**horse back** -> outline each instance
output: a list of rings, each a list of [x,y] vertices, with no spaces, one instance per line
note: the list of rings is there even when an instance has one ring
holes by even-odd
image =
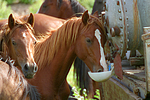
[[[64,24],[65,20],[50,16],[42,14],[34,14],[35,21],[34,26],[35,35],[37,36],[42,35],[46,35],[46,34],[51,32],[51,30],[56,30],[57,29]],[[23,16],[22,15],[22,19],[27,20],[28,16],[27,18],[27,15]]]

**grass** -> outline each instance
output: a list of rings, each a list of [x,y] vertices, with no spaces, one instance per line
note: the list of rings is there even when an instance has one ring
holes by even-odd
[[[7,2],[3,0],[0,0],[0,20],[6,18],[8,18],[10,14],[12,11],[10,6],[7,6]]]

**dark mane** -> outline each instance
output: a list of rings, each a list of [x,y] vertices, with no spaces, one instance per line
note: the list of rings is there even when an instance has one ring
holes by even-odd
[[[71,4],[71,6],[73,10],[76,14],[77,18],[78,17],[82,16],[82,14],[79,14],[85,12],[86,10],[78,1],[74,0],[69,0]]]
[[[25,100],[25,99],[29,94],[30,100],[40,100],[40,96],[36,88],[35,87],[35,86],[30,85],[26,80],[23,75],[20,71],[21,70],[16,69],[18,68],[14,66],[14,61],[9,58],[8,57],[5,61],[2,57],[1,60],[2,61],[8,64],[9,66],[9,70],[7,74],[8,78],[9,76],[8,81],[12,78],[16,78],[14,80],[18,85],[16,89],[13,91],[18,91],[19,92],[22,86],[24,89],[23,96],[23,100]],[[18,94],[15,94],[16,97]],[[19,81],[19,82],[16,81],[20,80]]]
[[[60,8],[62,3],[62,0],[57,0],[58,7]]]

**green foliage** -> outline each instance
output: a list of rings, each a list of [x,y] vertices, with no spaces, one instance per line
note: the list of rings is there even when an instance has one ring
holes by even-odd
[[[96,98],[100,98],[100,92],[97,88],[96,93],[97,94],[93,96]]]
[[[79,96],[81,95],[79,94],[81,90],[81,88],[76,87],[78,88],[73,87],[72,89],[74,93],[73,95],[77,98],[79,99],[80,97],[80,100],[83,100],[81,99],[85,100],[89,100],[88,97],[86,90],[87,89],[83,89],[83,96]],[[98,89],[96,89],[96,95],[95,93],[94,97],[97,98],[96,100],[99,99],[100,99],[100,93]],[[96,99],[90,99],[90,100],[94,100]]]
[[[19,3],[20,2],[21,3],[28,4],[32,4],[37,1],[39,0],[4,0],[2,1],[7,1],[8,4]]]
[[[3,0],[0,0],[0,19],[7,18],[8,18],[9,15],[12,11],[10,6],[7,6],[7,2]]]
[[[45,0],[37,0],[37,2],[33,4],[29,7],[30,12],[32,13],[36,13],[37,12],[44,1]]]
[[[91,14],[92,10],[94,3],[95,0],[77,0],[80,4],[84,6]]]
[[[18,0],[22,3],[29,4],[33,4],[35,2],[39,0]]]
[[[15,2],[17,0],[6,0],[7,2],[7,4],[11,4]],[[4,1],[5,0],[3,0],[3,1]]]

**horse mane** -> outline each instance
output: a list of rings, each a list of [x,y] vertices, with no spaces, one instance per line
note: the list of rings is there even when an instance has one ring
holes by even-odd
[[[35,52],[35,56],[34,57],[36,61],[39,66],[46,66],[46,65],[51,63],[51,60],[55,57],[55,53],[56,55],[59,49],[68,48],[68,50],[71,44],[72,46],[72,43],[75,43],[77,36],[79,32],[80,31],[85,31],[89,25],[91,25],[93,22],[97,24],[100,28],[102,32],[102,33],[106,34],[103,25],[100,20],[92,15],[90,15],[90,19],[87,25],[85,27],[82,22],[82,18],[80,18],[74,17],[70,19],[65,23],[58,29],[52,32],[50,36],[45,39],[42,40],[36,44],[35,48],[36,48]],[[45,60],[45,58],[47,59],[49,60]],[[80,30],[81,28],[83,30]],[[43,49],[40,49],[41,48]],[[41,50],[43,51],[40,51]]]
[[[7,74],[8,78],[8,81],[12,79],[18,84],[17,88],[15,90],[16,94],[13,94],[14,97],[18,95],[19,91],[21,88],[22,87],[23,87],[23,91],[24,89],[22,100],[26,100],[25,99],[29,94],[30,100],[40,100],[40,94],[38,93],[36,88],[35,87],[35,86],[30,85],[25,79],[23,75],[20,71],[21,70],[16,69],[18,68],[14,66],[14,61],[9,58],[8,57],[5,61],[2,57],[1,60],[2,61],[3,61],[9,65],[9,70]]]
[[[69,0],[71,4],[72,9],[75,13],[77,17],[79,17],[83,14],[79,14],[85,12],[86,10],[78,1],[74,0]]]
[[[8,24],[7,22],[4,26],[3,24],[1,31],[0,29],[0,53],[3,57],[3,59],[7,58],[9,56],[8,53],[9,55],[8,43],[11,36],[13,32],[16,28],[20,28],[23,27],[31,30],[34,36],[34,31],[32,26],[28,23],[20,19],[18,19],[15,21],[15,25],[13,29],[11,31],[8,25]]]

